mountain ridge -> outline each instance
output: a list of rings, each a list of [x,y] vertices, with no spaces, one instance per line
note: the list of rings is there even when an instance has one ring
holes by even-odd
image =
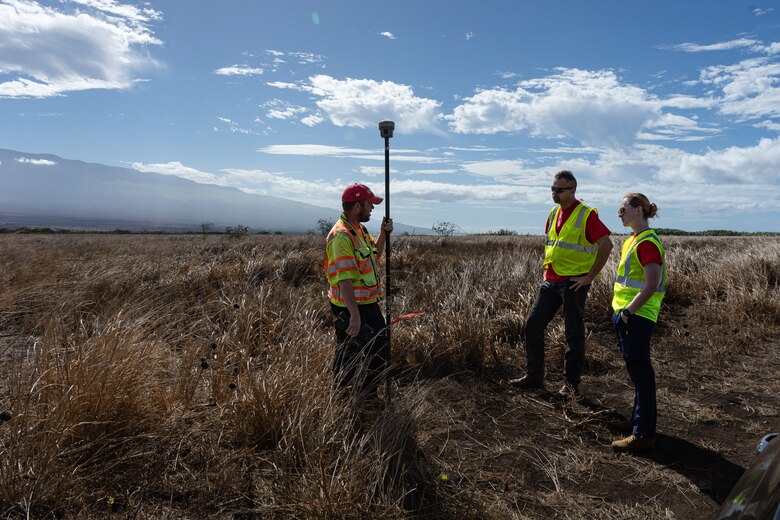
[[[133,169],[63,158],[52,154],[24,152],[0,148],[0,227],[54,227],[62,229],[99,230],[125,229],[131,231],[200,231],[205,223],[216,231],[227,227],[246,226],[250,232],[270,232],[305,233],[317,229],[319,219],[332,221],[338,218],[340,208],[326,208],[272,196],[246,193],[236,188],[200,183],[174,176],[140,171]],[[431,229],[417,228],[396,223],[395,232],[431,233]],[[370,228],[378,228],[378,222],[372,222]]]

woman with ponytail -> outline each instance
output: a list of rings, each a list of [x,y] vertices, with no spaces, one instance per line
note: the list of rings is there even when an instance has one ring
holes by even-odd
[[[635,388],[634,403],[631,420],[613,424],[612,428],[629,436],[611,443],[616,452],[642,452],[651,450],[654,446],[656,431],[656,384],[650,356],[650,343],[653,327],[657,321],[667,282],[664,250],[656,233],[648,224],[648,219],[656,216],[657,208],[645,195],[638,193],[628,193],[622,200],[618,213],[623,225],[632,229],[633,233],[623,244],[612,303],[615,334],[631,380]]]

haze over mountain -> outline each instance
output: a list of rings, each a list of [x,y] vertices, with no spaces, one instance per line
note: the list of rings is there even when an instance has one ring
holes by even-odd
[[[340,208],[325,208],[278,197],[246,193],[234,188],[198,183],[175,176],[141,172],[136,170],[66,159],[50,154],[36,154],[0,149],[0,227],[40,226],[73,229],[111,230],[119,228],[134,231],[148,230],[191,231],[201,230],[202,224],[211,222],[213,230],[222,230],[228,226],[244,225],[252,231],[305,232],[316,229],[318,219],[335,220]],[[381,206],[376,209],[369,229],[376,229],[383,213]],[[414,232],[415,228],[396,223],[396,232]],[[418,234],[431,231],[416,229]]]

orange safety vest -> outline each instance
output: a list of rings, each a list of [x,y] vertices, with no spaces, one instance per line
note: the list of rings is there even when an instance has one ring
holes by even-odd
[[[346,303],[341,294],[338,282],[345,279],[351,279],[353,284],[353,291],[357,305],[376,302],[382,299],[382,291],[376,267],[376,259],[377,251],[374,241],[364,226],[357,230],[342,214],[331,230],[326,238],[326,252],[324,267],[329,287],[328,294],[329,300],[337,306],[346,307]],[[339,256],[335,249],[337,241],[350,240],[349,254]]]

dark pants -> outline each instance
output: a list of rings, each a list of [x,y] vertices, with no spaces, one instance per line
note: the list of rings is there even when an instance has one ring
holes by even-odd
[[[335,380],[339,386],[343,388],[352,385],[354,391],[366,398],[377,398],[379,383],[383,372],[387,366],[390,358],[390,348],[385,321],[377,302],[358,306],[362,326],[367,325],[373,329],[376,334],[369,337],[369,341],[364,343],[349,337],[345,331],[346,324],[341,328],[337,322],[335,329],[337,342],[333,366]],[[349,317],[348,309],[331,304],[331,308],[335,317],[342,313]]]
[[[541,380],[544,376],[544,344],[546,328],[559,309],[563,305],[566,340],[566,348],[564,360],[564,375],[567,383],[575,387],[579,385],[585,356],[585,339],[584,316],[585,304],[589,287],[583,287],[576,291],[569,289],[574,282],[568,280],[563,282],[543,282],[539,289],[536,301],[527,319],[525,329],[525,342],[527,361],[527,372],[530,377]]]
[[[632,414],[633,434],[640,437],[654,437],[656,432],[656,387],[655,376],[650,357],[650,343],[654,322],[646,318],[634,315],[629,318],[628,323],[624,324],[622,320],[617,314],[613,314],[613,324],[619,346],[625,362],[631,380],[635,388],[633,412]]]

